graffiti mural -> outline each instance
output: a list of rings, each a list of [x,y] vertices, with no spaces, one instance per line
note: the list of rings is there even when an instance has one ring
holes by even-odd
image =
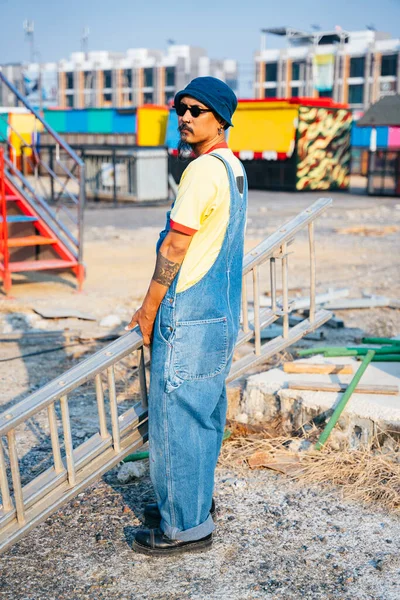
[[[350,110],[300,106],[299,111],[299,122],[297,134],[297,157],[298,155],[296,189],[301,190],[347,189],[349,185],[350,173],[350,141],[352,117]]]

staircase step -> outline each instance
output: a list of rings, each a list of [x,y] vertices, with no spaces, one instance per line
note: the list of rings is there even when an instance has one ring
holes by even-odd
[[[8,239],[8,248],[23,247],[41,245],[48,245],[53,244],[57,242],[57,240],[53,238],[48,238],[43,236],[37,235],[30,235],[32,236],[18,237]]]
[[[15,201],[20,199],[17,195],[13,195],[9,194],[11,195],[6,195],[5,198],[6,201]]]
[[[9,223],[19,223],[30,222],[34,222],[38,221],[38,217],[33,216],[19,215],[10,215],[6,217],[6,222]],[[0,218],[0,223],[4,222],[2,217],[0,217]]]
[[[9,262],[9,268],[11,272],[18,272],[31,271],[42,270],[63,269],[70,268],[77,265],[77,261],[70,261],[58,259],[54,259],[50,260],[25,261],[17,262]],[[0,267],[2,266],[0,263]]]

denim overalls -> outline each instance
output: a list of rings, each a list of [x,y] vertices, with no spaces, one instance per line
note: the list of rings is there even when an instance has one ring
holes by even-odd
[[[223,243],[216,261],[203,278],[184,292],[175,293],[179,274],[174,280],[160,306],[155,323],[153,334],[149,408],[150,473],[162,519],[161,528],[169,538],[185,541],[197,540],[210,534],[215,528],[210,512],[214,483],[214,473],[221,446],[226,417],[227,400],[225,382],[230,369],[239,326],[241,297],[243,252],[247,205],[247,183],[245,171],[243,196],[240,195],[232,168],[220,155],[210,153],[225,164],[230,183],[230,216]],[[157,252],[169,229],[169,213],[166,228],[160,235]]]

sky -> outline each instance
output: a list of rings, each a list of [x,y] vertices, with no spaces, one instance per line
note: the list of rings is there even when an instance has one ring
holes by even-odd
[[[56,61],[68,57],[70,53],[81,49],[81,37],[84,27],[90,27],[89,50],[124,51],[129,48],[142,47],[166,49],[168,40],[173,40],[177,43],[204,47],[211,58],[235,58],[239,63],[239,71],[241,96],[251,93],[251,84],[254,70],[253,57],[260,44],[260,28],[286,26],[309,30],[313,24],[324,30],[331,29],[338,25],[347,30],[360,30],[372,25],[379,31],[386,31],[394,37],[400,37],[400,0],[263,0],[219,0],[213,3],[206,0],[189,0],[164,2],[151,0],[69,0],[0,0],[1,33],[0,38],[0,64],[11,62],[24,62],[29,60],[29,46],[24,36],[23,23],[25,19],[33,20],[35,25],[35,44],[40,62]],[[268,47],[277,47],[277,39],[269,36]]]

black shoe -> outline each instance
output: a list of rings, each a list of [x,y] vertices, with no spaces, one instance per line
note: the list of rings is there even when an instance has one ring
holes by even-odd
[[[144,524],[150,528],[158,528],[161,522],[161,516],[158,507],[157,503],[152,503],[147,505],[146,505],[144,510],[143,517]],[[211,503],[210,513],[214,521],[215,520],[216,514],[216,509],[214,499],[212,499],[212,505]]]
[[[212,542],[212,534],[198,540],[186,542],[178,540],[172,540],[165,535],[160,529],[151,529],[149,530],[138,530],[135,537],[132,547],[134,551],[148,555],[159,556],[168,556],[188,552],[202,552],[210,549]]]

